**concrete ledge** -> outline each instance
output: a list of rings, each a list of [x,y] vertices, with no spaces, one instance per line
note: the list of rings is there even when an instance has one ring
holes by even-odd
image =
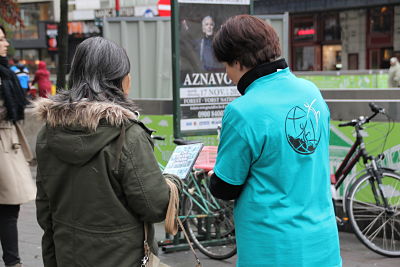
[[[375,102],[380,106],[384,107],[392,118],[393,119],[398,122],[400,121],[400,103],[399,90],[393,90],[389,89],[385,90],[322,90],[321,92],[327,102],[331,112],[331,120],[350,120],[362,115],[370,115],[371,112],[367,102]],[[139,110],[142,115],[169,115],[173,114],[173,101],[170,99],[156,100],[158,99],[133,99],[137,105]],[[28,107],[25,111],[25,120],[23,124],[24,131],[30,145],[35,156],[36,137],[38,133],[43,125],[34,115],[32,109]],[[385,121],[385,117],[381,116],[377,117],[376,121]]]

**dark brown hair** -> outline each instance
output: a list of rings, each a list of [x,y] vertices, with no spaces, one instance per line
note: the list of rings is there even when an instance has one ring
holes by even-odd
[[[279,37],[271,25],[256,17],[248,15],[239,15],[230,18],[223,24],[216,34],[213,41],[213,48],[216,59],[221,62],[225,62],[231,65],[237,60],[243,67],[252,68],[260,64],[273,61],[281,56],[281,50],[279,42]]]
[[[5,36],[6,38],[7,35],[4,27],[0,24],[0,28],[3,32],[3,33]]]

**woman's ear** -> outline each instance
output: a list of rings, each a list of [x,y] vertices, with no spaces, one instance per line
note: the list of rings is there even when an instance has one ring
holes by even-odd
[[[245,71],[246,69],[239,61],[235,61],[234,66],[235,64],[235,68],[239,71]]]
[[[128,96],[129,94],[130,89],[131,85],[131,77],[130,73],[124,77],[122,81],[122,88],[125,95]]]

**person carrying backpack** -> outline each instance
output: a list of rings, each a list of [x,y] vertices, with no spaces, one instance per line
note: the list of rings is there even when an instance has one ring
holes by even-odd
[[[29,73],[29,69],[21,62],[19,58],[14,58],[14,61],[15,65],[9,68],[16,74],[16,75],[19,81],[21,87],[24,91],[25,93],[30,89],[29,86],[29,78],[30,80]]]

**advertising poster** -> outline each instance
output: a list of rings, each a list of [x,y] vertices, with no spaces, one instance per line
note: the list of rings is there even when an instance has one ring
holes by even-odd
[[[178,0],[178,9],[179,59],[179,78],[178,82],[179,98],[179,108],[177,114],[180,118],[179,125],[180,131],[183,135],[190,132],[190,134],[215,132],[221,121],[226,105],[240,95],[235,86],[226,74],[223,64],[217,61],[214,55],[212,47],[212,41],[215,34],[224,22],[230,17],[240,14],[249,14],[250,10],[250,0],[224,0],[220,1],[214,0]]]
[[[58,36],[58,25],[55,23],[47,23],[46,26],[46,31],[47,47],[49,52],[57,52],[58,50],[58,46],[57,42]]]

